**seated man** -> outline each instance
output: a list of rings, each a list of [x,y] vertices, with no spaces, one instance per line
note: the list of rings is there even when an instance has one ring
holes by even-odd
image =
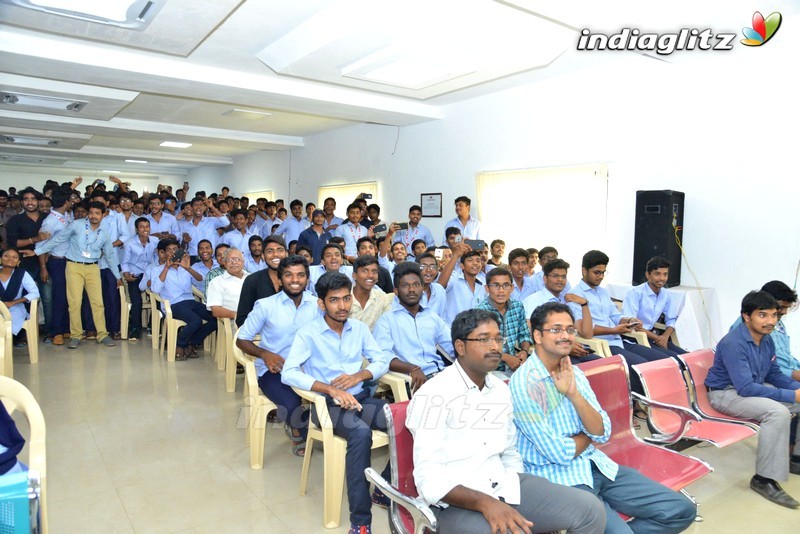
[[[423,282],[423,289],[420,303],[424,308],[428,308],[445,321],[446,309],[446,290],[439,284],[435,282],[439,274],[439,269],[437,261],[433,254],[427,252],[417,256],[415,261],[419,264]]]
[[[513,286],[510,272],[503,268],[498,267],[490,271],[486,276],[487,281],[486,285],[488,296],[475,308],[486,310],[495,313],[501,326],[501,333],[505,340],[503,347],[502,361],[497,370],[509,375],[515,371],[527,358],[532,351],[532,341],[526,318],[526,313],[522,304],[518,300],[509,299]]]
[[[410,375],[412,382],[412,391],[416,391],[425,381],[443,369],[446,364],[437,353],[437,344],[451,355],[453,350],[448,327],[443,320],[427,308],[420,306],[420,299],[424,288],[419,264],[412,262],[402,262],[394,271],[394,294],[397,298],[393,300],[390,310],[379,317],[374,327],[374,336],[380,348],[397,356],[390,362],[390,370]]]
[[[458,314],[452,325],[451,334],[457,361],[421,387],[408,406],[406,425],[414,436],[414,478],[421,499],[433,508],[438,520],[440,534],[469,534],[567,531],[571,533],[602,533],[605,525],[603,506],[588,493],[551,483],[543,478],[524,473],[522,460],[516,447],[517,433],[510,419],[511,395],[508,386],[491,373],[501,361],[502,338],[496,315],[488,311],[471,309]]]
[[[225,267],[224,260],[225,254],[230,245],[219,243],[214,250],[214,255],[217,265],[209,270],[203,277],[204,285],[204,297],[207,292],[208,286],[213,279],[224,274],[225,272]]]
[[[301,399],[289,386],[281,382],[281,372],[298,329],[319,317],[320,311],[315,298],[305,290],[308,276],[308,263],[299,256],[284,257],[279,263],[278,272],[282,291],[269,297],[257,300],[253,309],[247,316],[242,328],[238,331],[236,344],[245,353],[257,357],[254,362],[260,388],[264,394],[278,406],[277,419],[284,422],[293,443],[292,452],[301,457],[305,452],[308,412],[300,409]],[[258,346],[252,342],[258,333],[262,336]]]
[[[790,508],[798,508],[800,504],[780,487],[779,481],[786,481],[790,472],[800,474],[800,462],[791,460],[787,447],[789,443],[791,414],[800,412],[800,382],[784,374],[775,360],[775,344],[770,336],[778,320],[778,302],[766,291],[752,291],[744,297],[741,307],[742,323],[723,337],[717,346],[713,364],[704,383],[709,389],[708,397],[712,406],[721,412],[735,417],[756,420],[760,425],[755,473],[750,482],[750,488],[774,503]],[[795,443],[793,456],[800,455],[800,444]]]
[[[646,477],[633,468],[617,464],[592,444],[608,442],[611,433],[610,418],[600,406],[586,378],[578,367],[573,367],[568,357],[576,331],[570,308],[563,303],[546,303],[536,309],[531,318],[535,352],[511,378],[510,385],[513,404],[513,420],[518,430],[517,441],[526,472],[543,477],[557,484],[579,488],[597,496],[606,505],[606,533],[640,532],[669,533],[681,532],[692,524],[696,515],[696,506],[690,499]],[[627,524],[617,513],[633,516]]]
[[[206,299],[206,306],[215,318],[222,318],[235,319],[244,281],[247,275],[244,266],[245,259],[243,253],[235,248],[228,248],[225,255],[226,273],[210,281]]]
[[[380,349],[366,325],[360,321],[348,319],[352,299],[350,278],[340,273],[333,272],[322,275],[316,285],[318,304],[324,315],[298,329],[283,368],[281,380],[284,384],[325,395],[334,433],[347,441],[345,465],[351,527],[350,534],[369,534],[371,530],[371,512],[372,498],[386,504],[386,497],[376,493],[370,499],[369,484],[364,475],[365,468],[370,466],[372,430],[388,430],[383,409],[385,401],[370,397],[362,382],[376,380],[386,373],[391,356]],[[364,356],[371,362],[362,370]],[[387,478],[389,469],[388,463],[383,474]]]
[[[388,269],[381,265],[379,260],[377,286],[386,293],[393,293],[393,284],[392,277]],[[368,255],[377,257],[377,248],[374,240],[370,237],[363,237],[358,240],[357,244],[358,256]]]
[[[447,297],[447,304],[445,321],[452,322],[456,315],[462,311],[473,308],[483,301],[486,295],[485,286],[478,276],[481,271],[481,263],[479,251],[473,251],[469,245],[462,243],[455,244],[453,256],[450,261],[442,268],[437,282],[446,289]],[[454,272],[455,266],[460,263],[461,267],[460,272]]]
[[[542,269],[551,261],[558,259],[558,252],[556,248],[551,246],[547,246],[542,248],[538,255],[538,262]],[[543,270],[532,275],[533,281],[534,292],[540,290],[544,287]],[[568,293],[571,289],[571,285],[567,280],[566,289]],[[529,265],[532,264],[535,266],[536,260],[531,258]]]
[[[528,252],[522,248],[516,248],[511,251],[508,256],[509,266],[508,268],[512,275],[512,280],[514,287],[511,294],[511,298],[516,300],[523,301],[530,295],[534,293],[533,277],[528,275],[528,267],[531,260]]]
[[[254,307],[255,302],[260,299],[272,296],[280,290],[280,280],[278,274],[279,262],[288,255],[281,236],[270,235],[264,239],[263,255],[267,264],[267,269],[248,275],[245,279],[237,310],[236,321],[237,326],[244,324],[247,316]]]
[[[310,266],[310,273],[308,290],[315,295],[315,287],[316,283],[323,274],[327,272],[339,272],[351,277],[353,270],[352,266],[343,265],[343,252],[340,246],[334,243],[330,242],[323,247],[321,264]]]
[[[199,281],[193,279],[192,282],[193,286],[203,293],[205,290],[205,278],[209,271],[219,266],[214,255],[214,250],[211,241],[204,239],[197,244],[198,260],[192,264],[192,268],[204,278]]]
[[[376,257],[371,255],[357,257],[354,263],[352,277],[354,284],[352,290],[352,304],[349,317],[364,322],[372,330],[378,318],[389,310],[394,299],[394,293],[386,293],[376,286],[378,279],[378,261]]]
[[[180,330],[177,338],[176,361],[182,361],[191,358],[198,358],[197,347],[201,345],[206,337],[216,330],[216,320],[203,304],[193,299],[191,278],[199,279],[200,275],[190,267],[189,255],[184,253],[178,260],[173,259],[179,250],[178,242],[174,239],[169,238],[159,241],[157,248],[165,252],[166,262],[161,266],[151,267],[151,291],[160,295],[162,299],[169,301],[174,318],[188,323]]]
[[[671,292],[665,287],[669,274],[670,261],[664,257],[656,256],[647,261],[646,268],[646,282],[632,288],[624,298],[622,311],[624,315],[637,318],[643,323],[635,329],[645,332],[651,347],[670,356],[687,353],[683,349],[674,344],[670,339],[677,319],[677,311]],[[655,331],[654,326],[663,313],[665,319],[664,323],[666,328],[663,332]]]

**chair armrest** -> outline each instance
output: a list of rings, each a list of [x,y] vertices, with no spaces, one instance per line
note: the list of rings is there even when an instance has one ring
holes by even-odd
[[[432,532],[436,532],[438,527],[437,523],[437,519],[430,507],[418,498],[413,498],[405,495],[391,485],[376,471],[370,467],[365,469],[365,476],[371,482],[385,495],[393,502],[407,510],[412,517],[414,522],[414,532],[418,534],[422,533],[424,528],[428,529]]]
[[[401,402],[409,400],[407,386],[411,381],[410,377],[400,373],[390,371],[379,378],[378,382],[387,386],[391,389],[395,402]]]
[[[626,334],[622,334],[623,337],[628,337],[634,339],[638,344],[646,347],[650,347],[649,341],[645,332],[641,331],[634,331]]]
[[[648,442],[664,445],[670,445],[679,441],[688,430],[692,421],[701,422],[701,417],[693,411],[686,408],[657,401],[631,391],[632,398],[649,407],[654,408],[665,409],[673,412],[680,417],[680,425],[677,431],[671,434],[654,434],[650,437],[644,438]]]
[[[585,338],[575,335],[575,341],[582,344],[589,346],[594,352],[596,356],[603,357],[610,357],[611,354],[607,341],[601,339],[595,338]]]

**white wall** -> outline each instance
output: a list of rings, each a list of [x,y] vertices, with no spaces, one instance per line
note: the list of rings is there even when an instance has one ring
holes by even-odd
[[[20,190],[30,185],[41,191],[45,183],[49,178],[60,183],[69,182],[79,175],[83,175],[83,181],[79,189],[83,193],[83,188],[99,178],[105,180],[107,189],[111,190],[115,184],[108,182],[108,173],[102,173],[98,171],[82,173],[78,171],[67,169],[60,169],[49,167],[39,168],[35,167],[6,165],[0,167],[0,189],[7,190],[11,185]],[[166,174],[157,176],[131,175],[121,173],[116,176],[124,181],[129,182],[134,190],[141,192],[146,188],[150,191],[155,191],[159,184],[172,185],[174,190],[181,187],[186,177],[182,175],[170,175]]]
[[[289,163],[292,153],[287,151],[262,151],[234,157],[234,164],[229,166],[203,166],[190,170],[188,178],[192,191],[205,190],[207,194],[220,191],[222,186],[229,187],[232,195],[237,196],[253,191],[273,190],[278,198],[286,198],[294,194],[298,188],[298,184],[289,182]],[[286,203],[288,208],[288,199]]]

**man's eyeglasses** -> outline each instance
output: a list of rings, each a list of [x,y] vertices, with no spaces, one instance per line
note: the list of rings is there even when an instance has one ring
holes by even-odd
[[[563,274],[559,274],[551,273],[547,275],[547,276],[557,280],[565,280],[567,279],[567,275]]]
[[[577,334],[578,330],[574,327],[569,327],[567,328],[556,328],[542,329],[541,332],[548,332],[554,335],[558,335],[562,333],[562,332],[566,332],[568,335],[573,336]]]
[[[438,270],[438,266],[435,264],[421,264],[420,266],[420,270],[423,271],[430,270],[428,271],[433,271]]]
[[[225,259],[226,263],[231,263],[235,264],[239,263],[243,263],[243,261],[241,258],[235,257],[231,257],[229,258]]]
[[[464,338],[464,341],[471,341],[479,343],[482,346],[488,347],[494,344],[502,346],[505,342],[505,337],[499,336],[501,337],[496,337],[492,338],[488,337],[474,338]]]
[[[497,283],[489,283],[488,287],[495,290],[503,289],[504,290],[509,290],[513,288],[513,285],[510,283],[505,283],[501,284]]]

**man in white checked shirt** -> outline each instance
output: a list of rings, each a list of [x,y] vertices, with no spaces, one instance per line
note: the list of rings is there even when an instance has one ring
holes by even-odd
[[[682,532],[692,524],[696,515],[696,505],[686,497],[646,477],[634,469],[617,464],[595,447],[594,443],[606,443],[612,432],[609,417],[599,404],[586,378],[580,370],[573,367],[568,357],[576,331],[573,318],[568,306],[562,303],[548,302],[538,307],[530,317],[536,352],[520,366],[510,379],[514,423],[518,429],[517,442],[526,472],[545,478],[555,483],[582,489],[595,495],[604,503],[606,511],[606,533],[645,533],[662,534]],[[618,512],[634,517],[627,523],[619,517]]]

